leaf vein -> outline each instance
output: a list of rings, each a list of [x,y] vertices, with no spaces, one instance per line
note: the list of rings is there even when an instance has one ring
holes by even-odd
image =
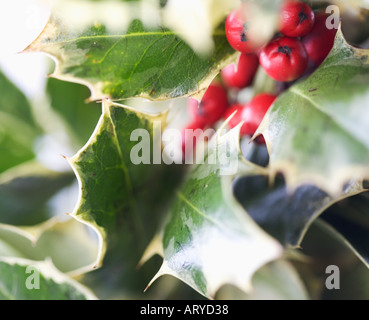
[[[347,128],[342,124],[331,114],[320,105],[313,100],[305,94],[299,90],[294,87],[293,86],[290,90],[295,94],[303,98],[313,105],[314,107],[325,115],[340,128],[346,133],[349,135],[356,141],[366,148],[368,148],[367,147],[364,142],[360,141],[358,137],[355,137],[353,133],[348,130],[350,129]]]
[[[197,213],[204,217],[204,218],[208,220],[214,224],[221,228],[223,228],[223,226],[218,222],[203,212],[188,200],[182,193],[178,191],[177,194],[177,195],[183,202]]]
[[[129,80],[129,85],[131,90],[132,90],[131,79],[134,73],[137,69],[137,68],[142,61],[145,56],[151,47],[153,47],[157,42],[161,40],[161,38],[154,40],[149,46],[146,47],[141,56],[136,63],[133,68],[128,78]]]
[[[122,165],[122,169],[124,173],[125,179],[124,179],[128,190],[130,194],[128,198],[132,208],[131,217],[137,231],[141,239],[145,238],[144,228],[139,218],[138,220],[137,207],[136,200],[134,194],[133,186],[127,165],[125,162],[123,154],[118,138],[116,131],[116,127],[110,112],[110,108],[108,108],[108,112],[110,121],[113,127],[113,136],[112,138],[117,148],[120,159]]]
[[[55,41],[55,43],[62,44],[78,41],[83,40],[101,39],[120,38],[140,37],[151,36],[159,36],[164,37],[168,35],[175,35],[177,34],[173,31],[153,31],[151,32],[131,33],[120,35],[114,34],[116,35],[105,35],[81,36],[77,38],[68,39],[60,41]],[[225,35],[225,31],[221,30],[216,30],[213,34],[214,37],[219,36],[223,36]]]

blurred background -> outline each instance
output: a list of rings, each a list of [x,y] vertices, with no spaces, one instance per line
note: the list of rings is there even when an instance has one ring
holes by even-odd
[[[101,114],[101,105],[97,103],[85,103],[91,92],[84,86],[47,78],[54,69],[54,61],[42,53],[21,53],[42,31],[49,17],[52,2],[44,0],[14,0],[12,1],[0,1],[0,67],[0,107],[6,108],[7,101],[18,95],[18,100],[12,103],[14,114],[19,104],[19,112],[30,113],[25,121],[33,127],[26,125],[8,130],[13,151],[1,142],[5,141],[0,121],[0,222],[16,225],[33,225],[44,221],[51,216],[67,217],[63,214],[72,212],[76,204],[79,191],[75,177],[65,157],[71,157],[87,142],[95,127]],[[365,293],[364,297],[368,297],[367,270],[358,261],[357,257],[332,235],[323,224],[314,227],[308,234],[304,243],[305,252],[324,260],[317,266],[318,282],[307,264],[296,259],[299,269],[307,273],[305,285],[319,297],[325,275],[322,267],[332,263],[353,266],[357,272],[347,271],[345,292],[347,297],[361,297],[362,292],[355,293],[354,289]],[[128,279],[133,281],[131,276],[115,278],[112,270],[119,275],[121,265],[107,270],[105,274],[103,270],[91,273],[86,282],[93,287],[105,289],[98,291],[100,298],[110,298],[116,288],[120,294],[114,298],[148,298],[162,299],[169,298],[203,298],[186,285],[171,277],[163,277],[144,295],[142,291],[160,265],[161,258],[156,257],[145,266],[139,276],[134,276],[141,279],[132,285],[135,295],[128,291],[121,293],[119,284]],[[271,299],[307,298],[306,290],[295,270],[288,264],[280,262],[266,267],[262,273],[256,277],[256,289],[253,296],[248,296],[231,286],[227,286],[219,293],[217,298],[232,299],[254,298]],[[83,241],[77,246],[73,238],[67,243],[59,244],[57,256],[53,256],[53,262],[63,271],[72,271],[91,262],[96,254],[96,247],[85,245]],[[54,243],[61,243],[60,238],[44,238],[50,251],[43,250],[42,254],[36,255],[26,250],[22,254],[30,258],[42,258],[45,254],[52,255]],[[367,212],[368,196],[352,198],[354,203],[364,204],[356,210]],[[180,110],[185,110],[186,99],[176,101],[174,112],[177,118]],[[148,110],[154,105],[136,99],[130,104]],[[71,247],[76,258],[74,265],[66,265],[65,252],[71,253]],[[344,211],[347,201],[338,204],[331,209],[331,217],[339,210]],[[27,143],[30,150],[27,154],[19,154],[14,140],[19,140],[20,151]],[[12,162],[4,163],[5,154],[14,151]],[[23,135],[32,131],[35,138],[24,141]],[[3,234],[0,229],[0,256],[4,253],[2,245]],[[155,108],[165,108],[167,104],[156,103]],[[331,292],[325,292],[326,298],[335,298]],[[367,243],[366,231],[364,240],[360,239],[359,243]],[[244,100],[248,99],[250,93],[246,91]],[[18,89],[13,86],[6,78],[13,82]],[[357,284],[363,283],[363,289]],[[272,273],[273,281],[269,278]]]

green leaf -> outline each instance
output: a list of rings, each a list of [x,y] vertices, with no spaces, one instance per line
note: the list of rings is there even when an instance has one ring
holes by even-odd
[[[98,248],[97,242],[87,227],[74,219],[69,219],[63,222],[53,218],[43,223],[30,227],[17,227],[0,223],[0,241],[2,245],[0,248],[0,257],[19,257],[39,261],[47,259],[51,259],[53,263],[60,271],[75,275],[81,274],[86,270],[90,270],[96,259]]]
[[[153,160],[154,147],[160,140],[160,135],[154,135],[154,123],[164,126],[166,114],[151,115],[138,112],[125,106],[103,100],[103,113],[93,135],[85,146],[74,156],[69,160],[78,178],[80,187],[80,197],[72,216],[90,226],[97,231],[100,241],[100,252],[95,265],[100,266],[106,250],[108,241],[109,247],[119,251],[113,260],[123,256],[128,269],[134,270],[141,254],[161,220],[162,213],[165,212],[165,207],[170,200],[173,189],[182,176],[182,168],[168,165],[135,164],[131,158],[131,151],[139,143],[131,138],[131,133],[137,129],[143,130],[148,136],[150,145],[142,145],[143,152],[149,151],[149,162]]]
[[[290,262],[282,260],[277,260],[266,265],[256,272],[252,280],[252,291],[248,294],[230,286],[226,286],[220,289],[216,296],[216,300],[305,300],[309,299],[308,294],[303,283],[302,282],[299,275]]]
[[[369,238],[369,216],[368,212],[369,202],[368,192],[343,200],[330,208],[320,217],[324,222],[325,228],[329,230],[333,235],[351,249],[368,268],[369,266],[369,248],[368,244]]]
[[[48,169],[35,162],[30,161],[8,170],[0,175],[0,223],[19,225],[30,225],[43,222],[50,217],[50,210],[47,204],[48,200],[61,189],[73,183],[74,177],[72,172],[55,172]]]
[[[67,129],[68,134],[77,150],[83,146],[92,134],[100,116],[101,116],[101,104],[93,103],[87,103],[86,101],[89,96],[89,90],[84,86],[78,84],[57,80],[58,79],[49,78],[47,82],[47,88],[46,88],[50,101],[51,108],[61,117]]]
[[[35,261],[18,258],[0,258],[0,300],[87,300],[96,299],[96,297],[85,287],[61,273],[48,261]]]
[[[95,100],[109,97],[115,100],[138,96],[158,100],[196,94],[205,89],[221,68],[226,65],[235,58],[234,51],[229,45],[226,38],[223,25],[214,31],[214,36],[215,49],[210,56],[198,56],[180,37],[170,30],[162,28],[148,29],[138,20],[134,20],[130,25],[127,31],[112,34],[103,25],[97,24],[77,34],[73,26],[62,25],[57,18],[52,17],[42,33],[25,51],[33,52],[40,51],[51,55],[56,59],[57,65],[53,77],[64,80],[86,84],[92,92],[91,100]],[[60,17],[65,19],[69,17]]]
[[[359,263],[351,268],[340,273],[340,290],[325,290],[322,298],[326,300],[346,300],[363,300],[367,301],[369,298],[369,276],[368,269],[364,265]]]
[[[153,145],[158,146],[160,153],[160,135],[154,135],[154,125],[160,125],[164,130],[166,114],[152,115],[142,113],[122,105],[103,101],[103,113],[93,135],[88,142],[70,161],[77,175],[80,185],[80,198],[72,216],[94,228],[99,236],[100,251],[95,263],[100,268],[85,276],[85,281],[99,292],[99,296],[110,298],[120,296],[127,298],[132,297],[144,298],[143,289],[152,276],[152,270],[143,268],[137,271],[137,265],[145,248],[157,229],[178,185],[181,181],[184,173],[184,167],[175,165],[151,164],[133,164],[130,154],[132,149],[140,142],[131,140],[131,133],[136,129],[141,129],[149,135],[150,145],[142,144],[142,152],[148,152],[151,163],[153,159]]]
[[[0,70],[0,91],[1,89],[0,101],[0,173],[23,162],[33,159],[35,156],[33,148],[35,140],[40,133],[40,130],[36,124],[32,115],[32,110],[30,104],[22,92],[6,78],[4,74]]]
[[[269,111],[260,126],[256,134],[262,133],[266,140],[270,157],[270,168],[272,175],[280,171],[284,174],[288,187],[293,188],[303,184],[312,184],[331,194],[342,192],[344,185],[352,179],[361,179],[369,177],[369,130],[367,113],[369,115],[369,50],[355,48],[346,43],[340,30],[337,34],[334,47],[324,63],[306,80],[294,85],[277,99],[274,105]]]
[[[240,126],[224,135],[217,134],[212,140],[209,152],[205,155],[203,163],[194,166],[182,187],[178,192],[168,214],[168,220],[161,232],[155,237],[143,258],[143,262],[155,253],[161,254],[164,258],[163,264],[151,283],[159,277],[165,274],[170,274],[180,279],[206,297],[213,297],[219,288],[225,284],[232,284],[246,291],[250,290],[251,276],[264,264],[278,257],[281,253],[281,246],[273,239],[261,230],[242,208],[233,196],[232,183],[236,175],[250,175],[265,174],[263,169],[252,164],[244,159],[239,148],[239,134]],[[227,160],[223,157],[228,154]]]
[[[357,264],[361,264],[366,268],[360,261],[357,255],[348,244],[343,241],[334,229],[322,219],[323,215],[315,221],[305,236],[300,248],[297,252],[301,257],[295,256],[294,263],[309,290],[310,295],[313,300],[318,300],[325,299],[324,294],[335,291],[338,295],[349,296],[354,292],[348,287],[343,288],[341,284],[339,290],[328,290],[326,287],[326,281],[332,273],[327,271],[327,266],[337,266],[339,270],[339,279],[340,283],[343,281],[344,274],[349,274]]]
[[[295,247],[299,246],[305,234],[310,226],[326,209],[342,199],[350,197],[359,193],[364,192],[363,184],[359,182],[352,182],[346,186],[342,193],[332,196],[312,185],[303,185],[292,191],[289,191],[283,179],[279,175],[271,186],[268,177],[263,176],[245,177],[241,177],[235,182],[234,187],[235,196],[245,209],[262,228],[286,246],[291,246]]]

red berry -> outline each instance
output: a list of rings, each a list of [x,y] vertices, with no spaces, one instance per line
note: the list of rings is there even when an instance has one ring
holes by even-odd
[[[241,129],[241,134],[244,135],[253,136],[260,124],[269,108],[273,103],[277,97],[277,96],[270,94],[262,93],[257,95],[247,104],[243,108],[241,116],[244,123]]]
[[[241,54],[236,67],[234,64],[226,66],[221,72],[221,76],[224,83],[229,87],[240,89],[247,87],[251,84],[257,70],[259,64],[259,60],[257,54]]]
[[[302,37],[302,42],[304,46],[309,58],[315,65],[315,66],[319,66],[325,59],[329,53],[333,46],[335,37],[337,30],[333,28],[334,29],[328,29],[326,26],[326,22],[328,15],[324,13],[320,13],[315,15],[315,23],[313,28],[311,32],[303,38]]]
[[[227,17],[225,24],[225,30],[227,39],[229,43],[234,49],[243,53],[252,53],[258,50],[259,46],[257,45],[249,39],[247,34],[248,30],[247,22],[244,18],[245,14],[244,10],[235,10],[230,13]]]
[[[192,116],[194,120],[200,120],[210,125],[214,124],[217,121],[221,118],[228,106],[228,100],[227,93],[224,88],[220,85],[214,83],[209,86],[202,99],[199,105],[197,99],[189,99],[189,111]]]
[[[303,74],[307,68],[308,64],[308,56],[302,43],[300,40],[293,38],[285,37],[281,37],[272,41],[261,50],[259,58],[261,65],[270,77],[278,81],[287,82],[295,80]]]
[[[301,37],[307,35],[312,29],[314,25],[315,15],[312,9],[306,3],[299,1],[293,1],[289,0],[284,3],[281,10],[280,17],[280,24],[279,28],[281,33],[289,37]]]
[[[233,128],[237,126],[242,120],[242,111],[243,107],[242,105],[237,103],[229,107],[226,111],[223,117],[224,119],[225,120],[229,118],[235,111],[237,111],[234,115],[229,121],[228,124],[230,128]]]

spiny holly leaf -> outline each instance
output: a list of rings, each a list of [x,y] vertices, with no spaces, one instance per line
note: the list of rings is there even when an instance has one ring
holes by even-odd
[[[76,148],[75,150],[79,150],[85,143],[91,135],[101,114],[101,103],[91,103],[87,104],[86,101],[89,96],[89,90],[84,86],[79,84],[62,81],[53,78],[49,78],[47,82],[47,92],[50,99],[50,106],[60,117],[64,123],[71,141]]]
[[[71,184],[75,178],[72,172],[56,172],[46,168],[34,161],[30,161],[17,166],[6,171],[0,174],[0,223],[19,225],[30,225],[40,223],[44,221],[50,217],[50,211],[47,205],[50,198],[63,188]]]
[[[148,29],[138,20],[134,20],[125,32],[112,34],[102,25],[95,25],[79,34],[74,31],[72,26],[66,26],[61,24],[60,20],[53,16],[41,34],[25,51],[30,52],[41,51],[53,56],[57,63],[53,77],[64,80],[82,83],[88,86],[92,93],[91,99],[95,100],[109,97],[115,100],[138,96],[153,99],[164,99],[195,94],[205,89],[221,68],[234,59],[234,51],[229,45],[226,38],[223,25],[214,31],[215,50],[208,56],[199,56],[175,33],[165,28]]]
[[[296,187],[303,184],[312,184],[331,194],[339,194],[346,183],[352,179],[362,179],[369,176],[369,120],[368,116],[369,112],[369,50],[358,49],[351,46],[344,40],[341,30],[337,34],[334,46],[329,56],[316,72],[307,79],[293,86],[285,93],[279,97],[264,119],[256,134],[262,133],[266,140],[270,156],[270,169],[273,174],[280,172],[284,173],[288,187]]]
[[[86,270],[90,270],[97,256],[97,243],[85,226],[74,219],[69,219],[63,222],[53,218],[41,224],[29,227],[17,227],[0,223],[0,257],[18,257],[40,261],[50,258],[54,264],[60,271],[75,275],[81,274]]]
[[[232,187],[232,181],[237,174],[263,174],[263,169],[252,164],[244,159],[239,149],[239,134],[240,126],[224,135],[213,137],[209,152],[205,155],[203,163],[195,166],[178,192],[168,214],[168,221],[158,236],[153,240],[142,260],[145,261],[151,254],[158,253],[165,258],[159,271],[152,281],[165,274],[170,274],[180,279],[208,298],[213,297],[218,289],[225,284],[233,284],[245,290],[249,290],[251,277],[262,265],[278,257],[281,253],[281,247],[275,240],[261,230],[242,208],[233,196]]]
[[[243,292],[232,286],[225,286],[219,290],[216,296],[216,300],[306,300],[309,298],[306,289],[293,265],[286,260],[281,259],[267,264],[256,272],[252,280],[253,290],[248,294]]]
[[[0,257],[0,299],[3,300],[91,300],[96,299],[93,293],[83,286],[57,270],[50,261],[36,261],[18,258],[8,258]]]
[[[340,290],[330,290],[326,289],[323,293],[323,299],[328,300],[334,300],[336,301],[341,300],[345,301],[350,300],[360,300],[367,301],[369,298],[369,273],[367,268],[362,264],[358,263],[351,268],[340,273]]]
[[[0,155],[0,173],[23,162],[33,159],[35,155],[34,152],[33,147],[35,140],[40,133],[40,129],[36,124],[32,115],[32,111],[31,106],[24,94],[12,83],[11,83],[0,70]]]
[[[164,126],[166,115],[162,114],[155,116],[138,112],[125,106],[103,101],[103,113],[93,135],[85,146],[74,156],[69,160],[77,176],[80,186],[80,197],[72,216],[94,228],[98,233],[100,240],[100,252],[95,265],[100,266],[105,253],[108,241],[110,246],[119,251],[113,260],[123,256],[125,260],[125,265],[134,270],[140,256],[160,219],[162,213],[167,202],[171,199],[170,195],[175,185],[182,176],[180,168],[168,165],[136,163],[131,156],[131,151],[136,149],[141,144],[143,153],[149,152],[147,161],[152,163],[155,151],[161,155],[160,138],[156,125]],[[131,135],[139,130],[150,140],[138,143]]]
[[[329,207],[341,200],[365,191],[362,182],[352,182],[345,187],[344,191],[339,194],[332,196],[312,185],[304,185],[297,188],[291,192],[289,192],[282,178],[278,176],[272,186],[266,176],[246,176],[238,179],[234,184],[235,196],[245,209],[262,228],[286,246],[299,246],[306,232],[312,223]]]
[[[323,221],[324,214],[315,221],[305,236],[303,241],[299,250],[300,255],[300,259],[295,261],[295,265],[298,269],[303,277],[308,288],[312,299],[317,300],[325,299],[325,294],[331,291],[337,291],[337,298],[344,296],[351,293],[344,291],[351,289],[347,287],[343,288],[342,283],[344,280],[344,274],[348,275],[352,272],[355,272],[353,267],[359,264],[366,269],[368,267],[361,263],[352,247],[346,242],[342,241],[342,237],[327,223]],[[339,270],[339,280],[340,290],[329,290],[326,286],[326,280],[337,285],[339,282],[328,278],[332,271],[328,271],[327,266],[336,266]],[[364,284],[366,280],[364,276],[361,280]]]
[[[355,254],[362,260],[367,267],[369,267],[369,216],[368,212],[369,202],[369,197],[368,192],[349,198],[339,202],[327,210],[321,217],[321,218],[327,226],[325,228],[330,230],[333,235],[352,249]]]

